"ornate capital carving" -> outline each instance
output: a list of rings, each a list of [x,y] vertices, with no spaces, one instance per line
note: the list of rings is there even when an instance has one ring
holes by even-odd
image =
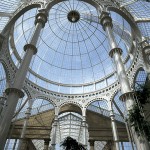
[[[101,14],[100,19],[100,23],[103,27],[104,31],[108,25],[109,26],[112,28],[113,26],[111,17],[110,17],[108,12],[104,12],[104,10]]]
[[[40,10],[38,14],[36,16],[35,25],[38,23],[42,23],[42,27],[44,28],[46,21],[47,23],[47,18],[48,14],[47,14],[46,10],[42,9],[44,10]]]
[[[32,44],[26,44],[24,47],[24,51],[28,51],[26,50],[30,49],[34,51],[34,56],[37,52],[37,48]]]
[[[5,91],[5,92],[8,96],[9,93],[14,92],[19,95],[20,98],[23,98],[24,97],[24,93],[20,90],[16,88],[7,88]]]
[[[128,92],[123,94],[122,94],[119,99],[123,101],[125,101],[129,99],[129,98],[133,98],[134,100],[135,96],[135,92]]]
[[[118,48],[116,48],[112,49],[109,53],[109,56],[112,58],[115,52],[116,53],[120,53],[118,54],[122,55],[122,49]]]

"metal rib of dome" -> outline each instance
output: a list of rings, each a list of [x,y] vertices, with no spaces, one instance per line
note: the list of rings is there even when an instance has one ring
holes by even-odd
[[[49,13],[49,17],[48,22],[43,30],[42,35],[41,33],[38,48],[38,52],[35,57],[34,57],[30,66],[30,70],[28,74],[28,78],[33,82],[43,87],[54,91],[63,93],[72,94],[91,92],[105,87],[115,82],[116,78],[114,74],[115,69],[113,68],[111,59],[109,56],[109,47],[106,35],[98,21],[99,15],[95,7],[85,2],[80,1],[76,0],[70,0],[61,2],[54,5],[51,9]],[[25,44],[29,42],[29,38],[33,30],[34,26],[34,19],[38,9],[32,9],[20,17],[17,21],[14,28],[14,41],[17,51],[11,49],[12,56],[15,63],[19,65],[19,61],[17,59],[21,60],[24,56],[23,47]],[[130,43],[127,40],[131,38],[130,32],[131,30],[129,24],[119,15],[111,11],[112,18],[114,18],[115,27],[114,29],[115,37],[118,43],[118,46],[122,48],[124,52],[123,57],[126,58],[127,56],[127,51],[130,47]],[[68,18],[68,14],[73,11],[78,13],[79,15],[76,22],[71,22]],[[129,68],[130,61],[126,62],[126,64]],[[96,17],[97,21],[91,20]],[[126,39],[121,38],[126,36]]]

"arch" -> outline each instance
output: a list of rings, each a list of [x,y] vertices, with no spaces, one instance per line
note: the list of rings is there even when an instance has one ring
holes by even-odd
[[[136,89],[136,86],[144,84],[145,84],[146,78],[147,78],[147,74],[143,67],[139,67],[135,74],[134,79],[133,85],[134,83],[133,88]],[[138,84],[139,85],[137,85],[137,84]]]
[[[4,35],[5,35],[5,34],[16,21],[20,16],[29,10],[35,8],[41,8],[42,6],[43,5],[38,2],[32,2],[28,4],[21,9],[22,10],[18,9],[17,11],[7,24],[3,30],[1,34]]]
[[[109,6],[107,8],[108,11],[113,11],[119,14],[130,24],[131,28],[134,32],[132,33],[135,37],[138,37],[138,39],[141,39],[141,35],[140,31],[136,25],[134,21],[134,18],[133,17],[129,12],[125,10],[127,13],[127,15],[124,11],[123,13],[123,10],[121,10],[115,7]],[[132,19],[129,17],[130,15],[132,18]],[[136,33],[136,36],[135,35]]]
[[[54,111],[54,105],[49,101],[45,99],[41,98],[35,98],[34,100],[33,98],[32,110],[36,109],[35,110],[35,114],[36,112],[39,113],[40,113],[44,111],[49,111],[47,110],[53,109]]]
[[[86,108],[89,108],[87,107],[93,103],[93,102],[100,101],[109,101],[107,99],[101,98],[95,98],[91,100],[86,104]]]
[[[111,103],[112,101],[112,106],[114,113],[115,113],[120,115],[120,111],[121,111],[121,112],[123,115],[126,111],[125,102],[121,101],[120,98],[120,97],[122,94],[120,90],[117,91],[116,90],[114,94]],[[118,111],[117,107],[121,110],[119,111]]]
[[[39,95],[33,99],[43,99],[49,101],[51,103],[53,103],[51,104],[55,107],[57,107],[57,106],[54,101],[50,98],[44,95]]]
[[[108,109],[108,101],[104,99],[95,99],[91,101],[87,107],[87,110],[90,106],[91,105],[96,106],[97,108],[97,106],[103,109]]]
[[[96,8],[97,10],[102,9],[102,6],[94,0],[80,0],[82,1],[90,4]],[[50,1],[46,7],[47,10],[48,8],[48,10],[52,8],[55,4],[62,2],[64,1],[62,0],[52,0],[51,3]]]
[[[10,84],[12,74],[10,70],[9,69],[8,65],[2,60],[0,60],[0,65],[1,63],[5,72],[6,78],[6,86],[9,86],[9,82]]]
[[[70,101],[68,102],[64,102],[66,103],[61,104],[58,112],[59,115],[65,112],[74,112],[79,114],[82,115],[82,106],[80,104]]]

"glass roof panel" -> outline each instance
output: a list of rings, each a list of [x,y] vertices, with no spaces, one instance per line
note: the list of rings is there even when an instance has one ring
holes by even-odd
[[[113,74],[115,70],[111,59],[109,56],[109,50],[107,38],[105,31],[102,28],[97,19],[92,20],[90,16],[94,16],[94,18],[98,18],[99,15],[95,7],[85,2],[77,0],[69,0],[62,2],[58,3],[53,6],[50,11],[48,21],[45,26],[40,36],[38,44],[38,53],[34,56],[30,65],[30,69],[28,74],[28,78],[33,82],[45,88],[58,92],[69,94],[74,94],[91,92],[105,87],[105,83],[100,86],[95,85],[95,83],[102,83],[104,78],[107,78],[106,86],[111,84],[115,82],[116,78]],[[10,50],[14,61],[17,64],[16,59],[18,59],[18,63],[20,63],[20,59],[22,59],[24,55],[23,46],[28,43],[33,32],[34,26],[34,18],[37,13],[37,9],[32,9],[23,14],[17,21],[15,24],[14,35],[14,42],[16,46],[16,50]],[[124,60],[127,56],[127,51],[131,44],[131,30],[129,24],[118,14],[111,12],[115,28],[114,29],[114,33],[119,47],[123,49],[124,52],[123,55]],[[77,22],[73,22],[68,19],[68,14],[74,10],[79,16],[79,20]],[[87,19],[88,16],[91,19]],[[56,88],[51,88],[54,86]],[[16,53],[18,56],[17,58]]]
[[[59,123],[58,121],[59,127],[57,129],[57,136],[56,140],[57,142],[55,143],[59,144],[68,136],[70,136],[78,141],[79,141],[79,139],[81,135],[80,136],[80,131],[82,120],[82,116],[76,113],[72,112],[67,112],[65,113],[64,113],[60,115],[59,116]]]
[[[12,14],[18,7],[21,3],[21,0],[10,0],[12,1],[8,0],[1,0],[0,3],[0,32],[1,32],[9,20],[12,15]]]

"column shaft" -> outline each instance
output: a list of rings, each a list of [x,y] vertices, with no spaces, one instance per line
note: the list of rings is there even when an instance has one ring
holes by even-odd
[[[113,135],[113,137],[115,144],[116,150],[120,150],[119,144],[119,140],[117,128],[114,116],[113,110],[111,110],[110,113],[111,123]]]
[[[18,150],[20,150],[25,136],[26,130],[28,123],[28,122],[31,112],[33,102],[29,102],[29,106],[26,113],[26,117],[24,121],[23,127],[20,138],[18,146]]]
[[[87,147],[88,138],[87,131],[87,127],[86,118],[87,117],[83,116],[82,124],[83,136],[83,144],[86,149]]]
[[[52,140],[51,144],[52,150],[55,150],[56,140],[56,136],[58,123],[58,119],[55,119],[54,124],[53,122],[52,133],[52,138],[51,136]]]
[[[2,113],[2,120],[0,124],[0,149],[3,149],[4,147],[7,136],[10,126],[11,122],[16,106],[19,99],[22,95],[23,94],[21,91],[23,84],[25,80],[28,69],[33,55],[35,54],[37,49],[35,47],[41,30],[44,26],[45,22],[46,24],[47,18],[46,12],[45,10],[42,14],[41,11],[36,17],[36,26],[34,32],[34,33],[31,39],[30,44],[25,45],[24,49],[25,49],[26,52],[24,58],[20,67],[17,71],[16,74],[13,86],[13,88],[10,88],[6,90],[7,95],[8,93],[7,108],[6,106]]]
[[[121,88],[122,94],[127,94],[131,92],[132,92],[131,89],[129,81],[127,77],[124,65],[122,61],[121,54],[122,54],[122,50],[119,48],[118,48],[113,34],[112,27],[113,26],[111,17],[110,17],[108,12],[102,12],[101,17],[101,23],[103,27],[107,34],[111,51],[109,53],[112,58],[113,58],[116,68],[119,81]],[[149,144],[145,137],[141,138],[143,139],[143,141],[139,139],[136,133],[135,132],[134,128],[132,126],[132,131],[136,145],[138,150],[148,150],[150,149]],[[126,105],[126,108],[128,112],[133,107],[134,101],[132,97],[126,97],[125,101]]]
[[[144,39],[141,43],[141,46],[143,54],[144,66],[146,68],[144,68],[147,73],[149,81],[150,79],[150,45],[148,41]]]

